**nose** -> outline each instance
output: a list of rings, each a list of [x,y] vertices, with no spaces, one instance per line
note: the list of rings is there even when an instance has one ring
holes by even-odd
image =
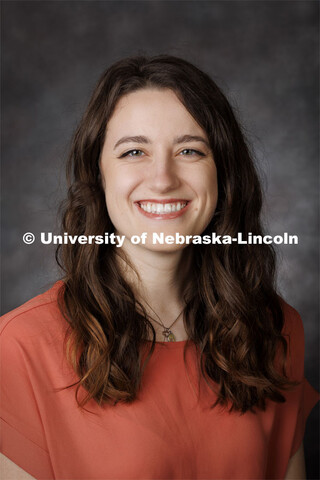
[[[181,181],[179,177],[178,167],[175,162],[175,160],[170,153],[166,152],[159,152],[154,158],[153,162],[148,166],[148,185],[151,190],[156,193],[166,193],[173,190],[177,189],[180,185]]]

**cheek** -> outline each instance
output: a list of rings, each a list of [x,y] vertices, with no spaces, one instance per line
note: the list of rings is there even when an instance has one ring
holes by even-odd
[[[194,176],[192,182],[193,188],[203,202],[204,203],[203,207],[210,209],[215,208],[216,206],[218,195],[218,189],[217,176],[216,169],[205,169],[199,174]]]
[[[130,201],[130,197],[132,193],[139,183],[140,179],[138,172],[126,168],[109,168],[111,169],[105,168],[103,174],[104,172],[104,187],[107,204],[114,206],[121,205],[125,202]]]
[[[215,164],[206,177],[206,183],[207,187],[210,197],[214,199],[215,203],[217,201],[218,193],[218,188],[217,171],[215,166]]]

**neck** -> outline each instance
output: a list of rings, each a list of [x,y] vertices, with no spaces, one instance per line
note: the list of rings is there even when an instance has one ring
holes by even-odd
[[[159,321],[159,316],[164,326],[170,326],[175,319],[183,309],[185,304],[184,299],[185,292],[191,281],[191,249],[186,248],[182,250],[167,252],[155,251],[133,245],[125,242],[123,246],[123,252],[132,266],[128,265],[121,253],[118,257],[118,262],[124,279],[128,282],[134,293],[137,300],[141,302],[150,318],[153,318]],[[177,341],[186,339],[186,335],[183,322],[183,316],[182,314],[174,325],[173,329]],[[163,328],[155,322],[152,322],[157,334],[157,340],[163,340],[162,333]]]

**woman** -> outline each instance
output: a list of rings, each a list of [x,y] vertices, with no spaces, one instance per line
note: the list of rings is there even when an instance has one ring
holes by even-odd
[[[221,91],[207,75],[182,59],[164,55],[150,58],[135,57],[119,61],[105,72],[95,90],[74,139],[68,165],[69,190],[63,216],[63,233],[91,236],[89,243],[64,244],[56,255],[66,275],[52,289],[5,316],[2,323],[3,355],[7,366],[3,373],[3,460],[12,479],[19,467],[37,479],[224,479],[305,478],[302,441],[305,419],[318,397],[303,375],[303,327],[298,313],[277,296],[274,285],[275,258],[270,245],[204,244],[205,235],[260,234],[261,189],[248,148],[231,108]],[[170,243],[153,241],[163,235]],[[200,243],[187,243],[188,235]],[[105,243],[98,243],[99,236],[104,236]]]

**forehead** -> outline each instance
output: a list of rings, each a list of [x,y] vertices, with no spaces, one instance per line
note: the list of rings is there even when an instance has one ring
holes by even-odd
[[[128,134],[148,134],[153,135],[164,134],[169,135],[171,131],[176,136],[178,129],[181,134],[205,134],[204,130],[196,121],[181,102],[173,90],[165,89],[145,88],[125,95],[120,98],[110,119],[107,126],[107,138],[123,133]]]

